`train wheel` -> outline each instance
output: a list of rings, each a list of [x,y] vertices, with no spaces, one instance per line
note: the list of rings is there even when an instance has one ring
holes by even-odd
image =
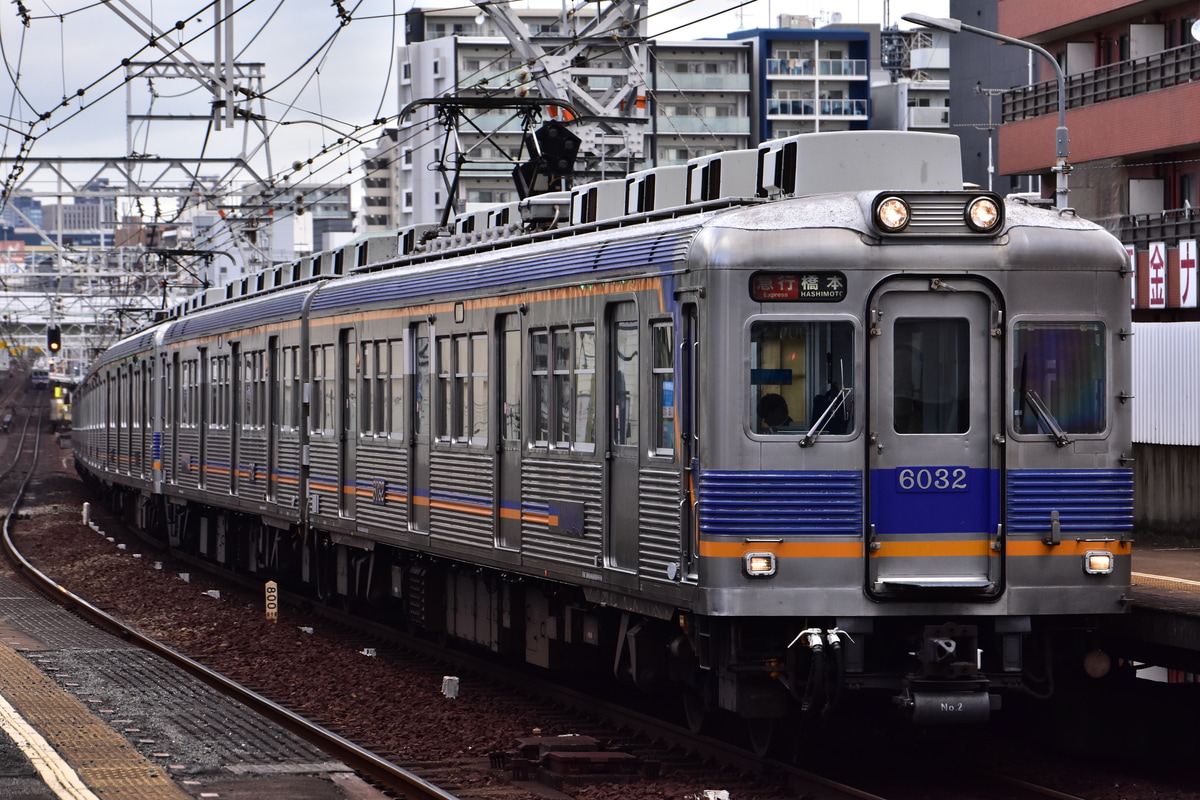
[[[701,733],[708,722],[710,715],[710,710],[704,698],[702,690],[696,688],[686,687],[683,691],[682,701],[685,718],[690,731],[695,734]]]
[[[778,730],[778,721],[774,718],[756,718],[746,720],[746,728],[751,747],[754,753],[761,758],[767,756],[772,750],[776,741]]]

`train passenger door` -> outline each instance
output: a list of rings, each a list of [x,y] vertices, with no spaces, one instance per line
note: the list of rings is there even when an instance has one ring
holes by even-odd
[[[639,519],[638,509],[640,446],[640,351],[638,313],[634,302],[622,302],[611,307],[608,316],[608,355],[607,384],[608,388],[607,499],[604,534],[605,565],[611,568],[631,571],[637,569]]]
[[[692,578],[696,573],[696,555],[698,551],[698,534],[693,508],[695,500],[695,484],[698,478],[698,422],[696,418],[697,402],[697,359],[699,348],[699,328],[696,305],[688,303],[682,309],[678,353],[678,368],[680,395],[677,400],[680,423],[680,462],[683,468],[684,491],[681,514],[681,567],[684,575]]]
[[[499,412],[499,434],[497,476],[498,519],[496,546],[502,549],[519,550],[521,541],[521,496],[520,479],[522,443],[522,342],[519,314],[504,314],[497,321],[499,380],[496,387],[500,401],[495,404]]]
[[[281,384],[282,382],[280,346],[278,337],[270,337],[267,352],[267,383],[266,416],[264,428],[267,434],[267,455],[265,497],[267,502],[274,503],[277,499],[278,444],[280,427],[279,413]]]
[[[412,404],[412,433],[410,441],[411,456],[408,497],[410,530],[426,533],[430,530],[430,487],[432,387],[431,382],[431,341],[428,323],[420,323],[412,327],[412,363],[414,367],[414,387],[409,393]]]
[[[356,512],[357,484],[356,469],[356,446],[358,439],[357,393],[359,370],[359,355],[355,329],[340,330],[338,360],[339,364],[338,379],[338,394],[340,410],[338,441],[339,457],[339,515],[343,518],[354,519]]]
[[[241,456],[242,446],[243,426],[247,421],[245,414],[245,394],[248,390],[249,375],[243,373],[243,353],[239,343],[233,342],[230,347],[228,375],[224,376],[230,386],[230,397],[223,400],[223,404],[228,405],[219,412],[226,415],[229,422],[229,494],[236,497],[239,493],[241,484],[241,473],[244,467]]]
[[[991,546],[999,537],[1001,514],[1001,449],[992,438],[1001,434],[1001,339],[992,332],[998,325],[998,301],[984,284],[963,277],[943,280],[901,279],[884,285],[871,300],[871,372],[868,452],[869,484],[867,571],[868,591],[881,598],[902,599],[932,593],[989,597],[1001,591],[1000,553]]]

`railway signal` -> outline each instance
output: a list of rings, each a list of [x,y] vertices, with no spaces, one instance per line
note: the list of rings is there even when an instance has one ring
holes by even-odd
[[[49,351],[53,353],[61,350],[61,330],[59,326],[52,326],[47,328],[47,347]]]

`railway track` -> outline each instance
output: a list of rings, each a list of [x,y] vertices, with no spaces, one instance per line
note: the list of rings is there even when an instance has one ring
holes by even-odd
[[[909,789],[864,791],[853,778],[837,780],[785,763],[760,759],[746,748],[691,733],[687,728],[597,697],[590,690],[546,684],[544,675],[506,669],[476,654],[447,648],[328,607],[312,606],[311,612],[320,615],[324,627],[355,631],[357,639],[373,643],[381,658],[395,653],[414,654],[474,682],[484,676],[543,709],[533,714],[555,728],[590,736],[662,766],[676,786],[685,781],[697,787],[696,797],[704,796],[700,787],[720,786],[738,800],[754,797],[768,798],[803,797],[821,800],[905,798]],[[213,686],[257,710],[373,779],[380,786],[407,798],[479,797],[468,789],[457,795],[437,787],[439,769],[436,759],[424,760],[406,755],[401,767],[381,748],[360,745],[335,730],[340,727],[336,720],[323,725],[270,699],[271,686],[253,690],[123,622],[118,614],[85,600],[45,574],[17,550],[6,523],[3,543],[23,576],[39,584],[42,591],[104,629],[155,652]],[[26,472],[19,492],[13,490],[12,481],[0,482],[4,495],[18,495],[33,478],[41,427],[30,414],[19,443],[9,443],[19,451],[4,474]],[[1063,800],[1071,796],[1027,784],[995,793],[1002,780],[993,775],[983,775],[973,796],[1002,798],[1053,797]],[[221,581],[241,580],[247,591],[258,592],[262,585],[253,579],[221,573]],[[132,534],[110,518],[102,523],[123,538]],[[19,496],[13,496],[8,521],[18,524]],[[955,792],[963,791],[975,779],[961,776],[955,781]],[[197,573],[214,565],[192,560],[184,563]],[[635,797],[618,787],[604,798]],[[283,597],[284,604],[306,604],[302,598]],[[564,709],[547,714],[545,707]],[[488,753],[495,767],[497,753]],[[520,777],[514,770],[513,783]]]
[[[100,628],[146,649],[320,748],[376,782],[380,786],[410,800],[456,800],[455,796],[401,767],[301,716],[148,636],[89,602],[49,577],[24,557],[14,543],[12,531],[23,497],[32,478],[41,448],[42,416],[39,409],[27,413],[11,463],[0,474],[0,480],[25,470],[23,478],[15,490],[9,481],[0,497],[8,508],[3,527],[3,542],[5,553],[24,579],[38,591]]]

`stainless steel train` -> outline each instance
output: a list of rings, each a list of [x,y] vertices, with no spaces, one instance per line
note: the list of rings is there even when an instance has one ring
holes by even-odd
[[[695,726],[723,711],[745,719],[756,745],[766,746],[779,729],[829,714],[852,691],[877,692],[919,721],[983,721],[1008,693],[1046,695],[1063,675],[1105,672],[1091,632],[1098,616],[1122,613],[1129,584],[1133,493],[1130,435],[1130,275],[1123,247],[1104,230],[1065,211],[1043,209],[963,186],[957,138],[934,134],[866,132],[804,135],[457,216],[450,230],[416,227],[281,266],[198,296],[110,349],[91,369],[76,397],[73,442],[78,468],[136,523],[212,560],[541,666],[612,674],[652,693],[678,692]]]

